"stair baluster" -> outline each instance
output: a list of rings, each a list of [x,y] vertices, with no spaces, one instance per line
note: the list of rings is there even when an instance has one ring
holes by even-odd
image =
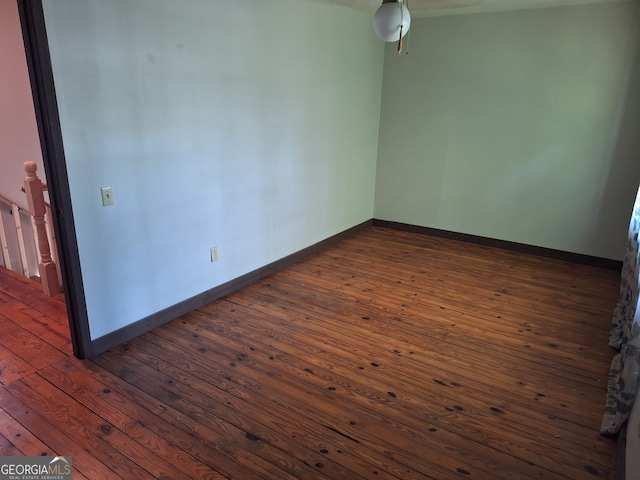
[[[52,258],[44,217],[46,213],[46,207],[43,193],[46,187],[37,176],[37,166],[35,162],[29,161],[24,163],[24,166],[27,176],[24,181],[24,190],[27,197],[28,207],[30,212],[33,217],[36,230],[37,243],[40,256],[39,270],[42,283],[45,294],[53,296],[61,292],[57,268],[56,264]]]

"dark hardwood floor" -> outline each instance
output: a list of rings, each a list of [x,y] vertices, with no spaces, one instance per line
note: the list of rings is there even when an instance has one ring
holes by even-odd
[[[72,455],[75,479],[345,479],[614,479],[616,440],[598,435],[612,351],[605,344],[619,285],[617,272],[410,233],[374,227],[281,272],[86,362],[72,357],[63,302],[40,294],[38,284],[0,268],[0,455]]]

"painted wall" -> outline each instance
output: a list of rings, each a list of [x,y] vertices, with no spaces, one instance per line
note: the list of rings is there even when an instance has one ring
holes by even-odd
[[[26,206],[26,197],[19,190],[23,183],[25,174],[23,165],[25,161],[34,161],[38,164],[39,176],[45,178],[26,61],[16,0],[0,0],[0,193],[13,201]]]
[[[629,217],[640,174],[640,115],[638,61],[639,10],[637,2],[418,19],[412,24],[409,41],[409,55],[398,56],[390,45],[385,53],[383,91],[374,217],[395,221],[620,260],[623,254]]]
[[[382,45],[374,39],[370,16],[325,2],[292,0],[214,2],[207,0],[44,0],[44,5],[58,99],[92,339],[99,337],[372,218],[383,57]],[[103,208],[100,193],[101,186],[113,186],[115,205]],[[210,263],[211,246],[219,246],[219,262]]]

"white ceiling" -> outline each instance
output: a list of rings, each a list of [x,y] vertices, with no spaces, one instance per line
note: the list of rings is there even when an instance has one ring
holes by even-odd
[[[421,17],[467,13],[488,12],[542,8],[599,3],[607,3],[631,0],[405,0],[413,17]],[[374,12],[382,4],[382,0],[315,0],[341,4],[360,11]]]

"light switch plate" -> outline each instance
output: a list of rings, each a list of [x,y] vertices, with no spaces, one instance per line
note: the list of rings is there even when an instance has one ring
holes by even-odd
[[[109,187],[101,187],[101,193],[103,206],[107,206],[115,204],[114,203],[112,188],[113,187],[107,186]]]

